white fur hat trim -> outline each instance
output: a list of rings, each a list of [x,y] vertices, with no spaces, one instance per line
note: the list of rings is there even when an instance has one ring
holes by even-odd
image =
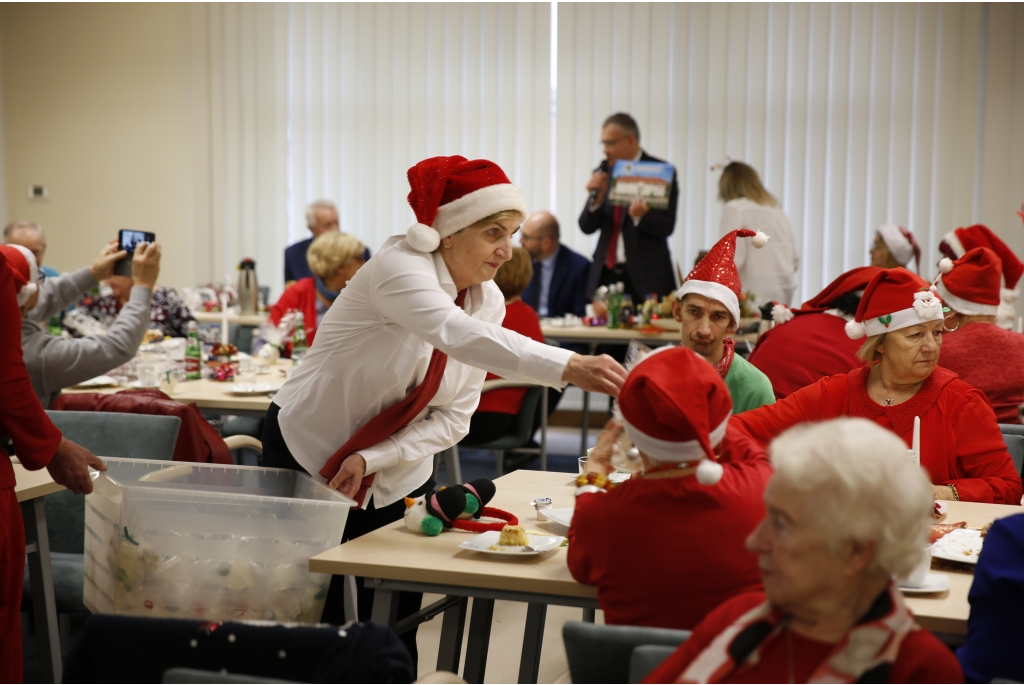
[[[17,299],[19,307],[23,306],[33,294],[37,293],[38,287],[38,267],[33,253],[23,246],[15,244],[10,245],[18,250],[25,258],[28,264],[29,270],[29,281],[17,292]]]
[[[894,224],[887,224],[882,226],[878,229],[878,233],[882,238],[890,252],[897,262],[906,265],[914,256],[913,246],[904,234],[899,226]]]
[[[1016,301],[1019,295],[1019,289],[1013,289],[1001,288],[1000,293],[1002,301],[1008,303],[1012,303]]]
[[[944,303],[948,304],[950,308],[963,315],[974,316],[972,315],[997,316],[998,305],[991,305],[973,302],[957,296],[949,291],[940,276],[936,284],[936,290],[942,299]]]
[[[652,437],[644,433],[623,418],[624,426],[629,437],[639,450],[658,461],[675,463],[684,462],[691,462],[704,459],[708,457],[703,447],[698,440],[676,441],[664,440]],[[713,448],[720,444],[725,435],[729,417],[727,416],[709,435],[709,444]]]
[[[956,231],[950,231],[943,237],[943,241],[950,247],[958,259],[964,255],[966,251],[955,232]]]
[[[733,324],[738,326],[740,317],[738,299],[736,295],[730,288],[715,282],[692,279],[684,282],[676,292],[676,298],[682,300],[686,294],[693,293],[722,303],[733,317]]]

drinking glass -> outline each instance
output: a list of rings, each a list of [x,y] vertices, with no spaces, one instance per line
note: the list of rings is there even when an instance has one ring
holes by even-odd
[[[152,361],[141,361],[136,364],[136,369],[140,386],[145,387],[159,387],[161,379],[161,371],[163,367],[163,363]]]
[[[242,386],[250,387],[256,383],[256,365],[254,360],[250,357],[241,357],[237,364],[237,371],[235,379],[237,385]]]

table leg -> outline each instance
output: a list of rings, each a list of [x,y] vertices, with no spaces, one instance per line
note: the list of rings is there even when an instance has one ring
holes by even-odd
[[[580,456],[586,456],[588,447],[589,414],[590,408],[590,393],[583,390],[583,399],[581,429],[581,437]]]
[[[596,617],[596,610],[592,608],[584,608],[582,611],[582,618],[583,622],[591,623],[591,624],[595,623]]]
[[[458,673],[464,632],[465,622],[469,598],[464,596],[456,606],[450,608],[444,612],[438,653],[437,670]]]
[[[529,603],[521,657],[518,683],[537,683],[545,622],[546,618],[547,605],[539,603]]]
[[[343,586],[344,590],[343,599],[344,616],[346,623],[351,622],[358,622],[358,587],[354,576],[343,576]]]
[[[43,682],[59,683],[62,679],[62,664],[57,616],[51,566],[51,561],[43,499],[39,497],[22,503],[21,510],[25,525],[27,560],[32,588],[34,615],[41,676]]]
[[[374,589],[374,595],[371,619],[374,623],[388,626],[394,628],[397,621],[398,603],[398,591],[378,587]]]
[[[463,677],[468,683],[484,683],[484,678],[494,606],[494,599],[473,598],[473,603]]]

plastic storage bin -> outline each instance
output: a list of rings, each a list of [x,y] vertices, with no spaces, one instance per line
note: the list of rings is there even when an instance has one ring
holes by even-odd
[[[331,576],[308,572],[308,558],[340,544],[352,500],[299,472],[283,469],[111,458],[104,459],[109,471],[93,474],[95,489],[86,499],[84,603],[92,612],[211,620],[242,619],[318,622]]]

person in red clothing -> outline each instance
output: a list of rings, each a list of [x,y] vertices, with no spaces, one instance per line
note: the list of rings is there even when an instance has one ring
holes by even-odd
[[[1019,296],[1018,282],[1024,273],[1024,264],[1010,248],[986,226],[978,224],[963,228],[958,228],[946,234],[939,246],[939,251],[951,260],[959,259],[968,251],[977,247],[986,247],[993,251],[1001,260],[1002,268],[1003,287],[1000,292],[1001,300],[998,309],[996,322],[998,326],[1008,330],[1016,330],[1018,318],[1013,304]],[[1023,220],[1024,213],[1018,212]]]
[[[791,310],[783,304],[776,304],[772,310],[774,326],[760,336],[754,349],[747,360],[764,373],[771,382],[776,399],[782,399],[826,376],[848,372],[864,364],[856,355],[860,343],[849,338],[844,331],[845,322],[854,318],[864,288],[881,268],[869,266],[855,268],[841,275],[816,296],[799,308]],[[799,360],[794,360],[793,349],[800,349]]]
[[[734,596],[710,613],[679,648],[643,681],[653,683],[851,683],[855,682],[936,683],[964,682],[961,669],[952,651],[917,624],[892,578],[906,577],[922,561],[932,506],[931,489],[922,471],[906,458],[906,448],[897,437],[865,419],[840,419],[791,429],[771,444],[771,463],[775,470],[764,496],[767,514],[746,541],[747,548],[758,555],[765,591]],[[690,594],[683,584],[679,594]]]
[[[314,239],[307,253],[307,263],[315,276],[299,280],[286,289],[270,312],[269,322],[276,326],[289,311],[303,312],[304,326],[308,344],[313,344],[317,328],[324,315],[356,272],[365,264],[363,244],[354,236],[336,231],[328,231]],[[258,340],[254,348],[262,345]],[[290,352],[290,344],[286,346]]]
[[[946,319],[946,327],[950,332],[945,335],[940,362],[941,366],[957,374],[961,379],[985,393],[1000,423],[1019,424],[1018,408],[1024,401],[1024,335],[998,327],[996,320],[1001,298],[1002,269],[999,257],[987,247],[973,248],[955,262],[943,257],[939,264],[941,273],[936,283],[936,288],[950,311]]]
[[[0,246],[0,433],[8,436],[22,465],[31,471],[46,467],[55,481],[76,493],[87,493],[93,490],[88,468],[107,470],[101,461],[87,450],[64,437],[48,418],[34,392],[22,358],[21,341],[21,306],[37,291],[37,284],[27,282],[22,275],[27,269],[11,269],[7,259],[25,260],[13,246]],[[20,508],[14,491],[15,473],[5,451],[0,446],[0,682],[17,683],[22,681],[22,660],[20,610],[25,558],[25,537]]]
[[[735,416],[738,427],[763,445],[792,425],[846,416],[865,417],[901,436],[910,448],[915,417],[921,418],[919,459],[932,478],[935,498],[1018,505],[1021,500],[1023,485],[1004,443],[992,408],[982,392],[961,380],[953,372],[937,366],[944,327],[943,304],[923,279],[904,269],[886,269],[877,274],[868,285],[854,320],[846,324],[847,334],[856,339],[869,336],[857,355],[868,365],[851,372],[827,377],[790,395],[785,400]]]
[[[534,309],[521,300],[521,296],[532,279],[533,272],[530,254],[524,247],[513,247],[511,259],[500,266],[493,279],[505,298],[505,314],[501,326],[543,343],[544,339],[538,315]],[[482,393],[476,410],[471,419],[469,432],[464,440],[469,444],[483,444],[494,440],[506,434],[519,411],[528,388],[521,387],[492,390]],[[499,379],[495,374],[487,373],[486,380]]]
[[[578,482],[576,506],[569,533],[568,566],[575,580],[596,587],[606,623],[684,629],[692,629],[712,608],[736,594],[760,589],[761,583],[755,556],[744,549],[744,540],[764,514],[762,495],[772,472],[763,449],[730,425],[732,403],[728,389],[718,372],[703,357],[686,347],[664,348],[648,355],[632,369],[619,398],[623,421],[611,420],[604,430]],[[614,444],[619,440],[623,426],[644,464],[644,473],[606,491],[605,478],[614,469],[610,462]]]

